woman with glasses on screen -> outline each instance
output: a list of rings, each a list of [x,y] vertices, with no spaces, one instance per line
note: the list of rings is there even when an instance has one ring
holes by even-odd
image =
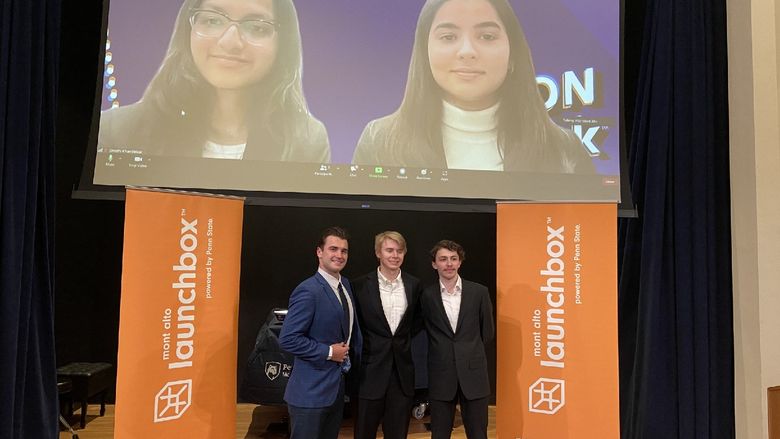
[[[405,94],[398,111],[371,122],[364,129],[353,158],[353,163],[481,170],[563,173],[593,173],[594,168],[590,158],[579,140],[573,133],[558,126],[548,116],[538,90],[529,47],[514,11],[507,0],[427,0],[423,7],[418,20]]]
[[[327,134],[323,124],[309,114],[302,90],[301,77],[301,43],[296,12],[291,0],[186,0],[180,9],[165,59],[139,102],[107,111],[101,115],[98,147],[122,147],[142,150],[146,153],[174,156],[274,161],[327,162],[330,158]]]

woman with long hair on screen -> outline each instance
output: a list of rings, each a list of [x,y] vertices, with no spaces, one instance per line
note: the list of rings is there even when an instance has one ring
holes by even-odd
[[[365,127],[353,157],[353,163],[442,168],[559,173],[593,173],[594,168],[590,158],[579,140],[573,133],[558,126],[549,117],[539,93],[529,47],[516,15],[507,0],[427,0],[419,15],[405,93],[401,105],[393,114],[372,121]]]
[[[98,147],[119,147],[142,150],[146,153],[173,156],[275,161],[329,162],[330,152],[325,127],[309,113],[302,91],[301,74],[301,44],[297,15],[291,0],[185,0],[178,14],[166,57],[138,103],[106,111],[101,116]]]

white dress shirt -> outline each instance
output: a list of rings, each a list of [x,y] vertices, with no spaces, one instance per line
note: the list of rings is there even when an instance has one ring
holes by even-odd
[[[440,288],[443,305],[453,332],[456,332],[459,313],[462,295],[462,284],[460,276],[458,276],[453,292],[448,291],[440,278]]]
[[[395,333],[406,310],[407,306],[407,300],[405,290],[400,271],[395,279],[391,280],[387,279],[381,272],[382,271],[377,268],[380,297],[385,317],[393,334]]]

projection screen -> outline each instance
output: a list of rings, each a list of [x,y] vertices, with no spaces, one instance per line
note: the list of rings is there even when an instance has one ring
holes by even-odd
[[[551,201],[620,201],[619,151],[620,5],[618,0],[457,0],[433,1],[327,0],[194,0],[162,2],[147,0],[112,0],[109,9],[94,184],[275,192]]]

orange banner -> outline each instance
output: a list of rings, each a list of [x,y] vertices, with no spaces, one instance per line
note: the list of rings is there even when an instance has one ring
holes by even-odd
[[[497,435],[498,439],[543,439],[586,438],[619,439],[617,304],[616,205],[609,204],[502,204],[497,211]]]
[[[115,438],[235,438],[236,396],[237,321],[243,206],[241,199],[172,192],[127,189],[126,204],[115,422]]]

